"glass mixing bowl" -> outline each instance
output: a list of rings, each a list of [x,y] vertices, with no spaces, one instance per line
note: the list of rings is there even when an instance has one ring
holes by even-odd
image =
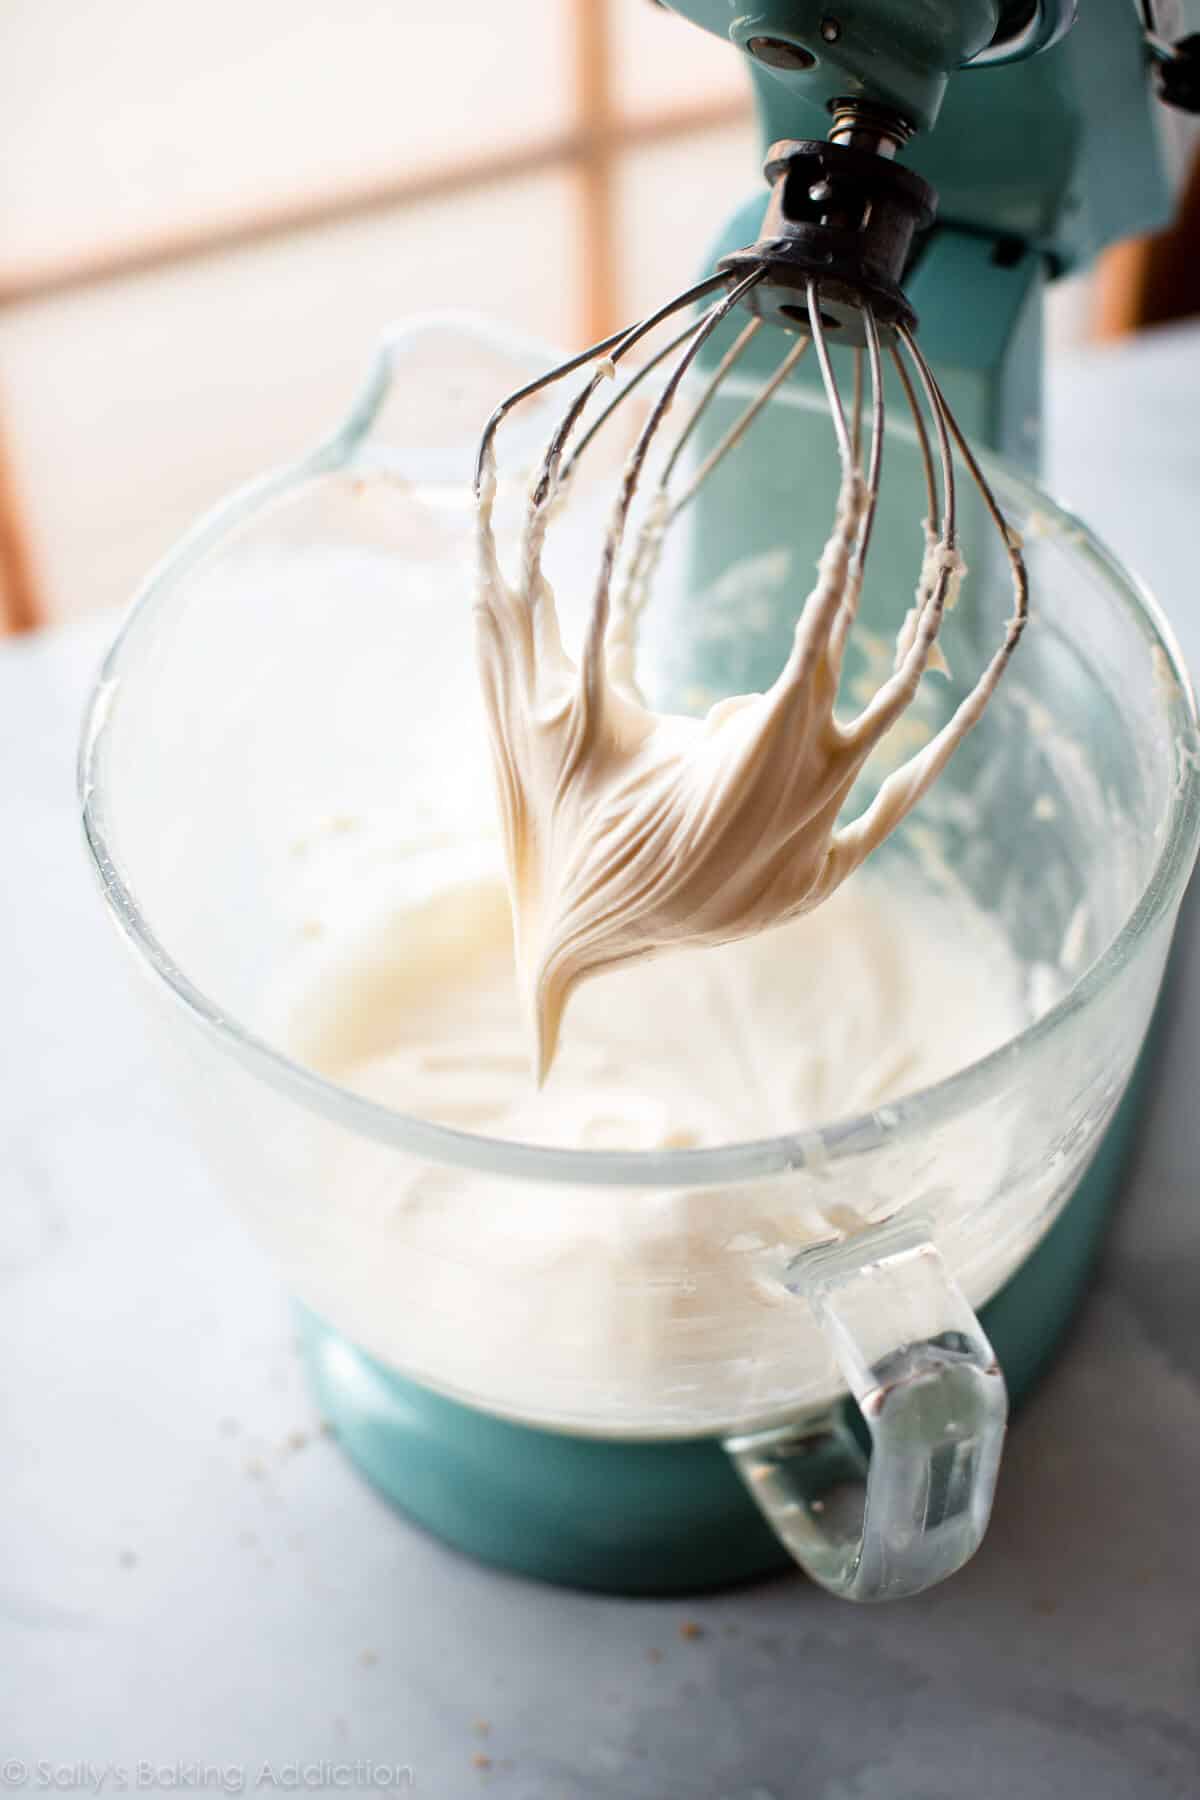
[[[830,1589],[861,1599],[914,1591],[960,1566],[984,1530],[1005,1423],[1004,1383],[975,1314],[1037,1244],[1073,1191],[1120,1099],[1144,1038],[1198,839],[1197,715],[1180,654],[1157,608],[1085,528],[1014,473],[991,469],[1000,501],[1027,541],[1034,622],[989,713],[887,853],[933,870],[990,913],[1025,971],[1033,1023],[975,1064],[866,1116],[835,1118],[771,1140],[650,1153],[546,1148],[454,1131],[369,1101],[315,1072],[280,1025],[279,997],[306,948],[305,906],[332,868],[370,899],[372,859],[399,844],[415,859],[451,855],[489,828],[491,792],[472,650],[472,505],[467,481],[478,425],[496,399],[554,357],[465,320],[439,317],[393,332],[346,424],[310,456],[245,488],[199,524],[147,581],[104,666],[86,720],[80,771],[85,829],[108,909],[130,948],[162,1046],[244,1218],[299,1299],[393,1371],[504,1420],[610,1440],[719,1439],[796,1559]],[[658,691],[704,705],[777,653],[779,609],[794,611],[788,556],[816,554],[831,516],[832,473],[810,517],[771,501],[781,459],[770,456],[756,491],[750,603],[700,605],[692,570],[720,527],[721,490],[695,512],[663,570],[648,650]],[[1000,568],[987,568],[949,626],[950,683],[925,683],[930,714],[960,693],[1009,603]],[[565,599],[590,569],[611,460],[553,539],[549,570]],[[774,400],[768,429],[795,443],[829,424],[800,390]],[[889,437],[886,505],[919,479],[911,441]],[[655,1243],[653,1281],[634,1275],[611,1248],[625,1229]],[[510,465],[544,441],[548,414],[535,408],[504,437]],[[457,1167],[488,1177],[487,1219],[442,1175]],[[872,1440],[868,1462],[833,1409],[852,1393]],[[524,490],[516,480],[501,493],[501,534],[512,534]],[[796,1476],[823,1458],[833,1470],[823,1501]],[[432,952],[452,962],[459,939],[452,905]],[[744,471],[731,462],[718,479],[743,514]],[[791,1229],[811,1217],[838,1219],[815,1242]],[[582,1258],[558,1254],[564,1241],[597,1246]]]

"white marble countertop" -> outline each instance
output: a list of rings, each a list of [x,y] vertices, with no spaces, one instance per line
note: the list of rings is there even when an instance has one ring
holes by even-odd
[[[475,1566],[392,1515],[316,1428],[278,1284],[222,1204],[159,1083],[84,864],[75,818],[72,763],[79,710],[105,624],[0,650],[0,1143],[0,1788],[85,1791],[142,1791],[336,1791],[619,1800],[1183,1800],[1200,1792],[1200,1273],[1199,940],[1190,906],[1169,977],[1164,1053],[1135,1165],[1099,1279],[1062,1361],[1012,1429],[990,1537],[971,1567],[942,1590],[892,1608],[853,1610],[793,1578],[696,1602],[625,1602],[548,1589]],[[1055,370],[1050,413],[1056,485],[1157,588],[1200,667],[1195,515],[1200,486],[1200,331],[1167,333],[1120,352],[1092,353]]]

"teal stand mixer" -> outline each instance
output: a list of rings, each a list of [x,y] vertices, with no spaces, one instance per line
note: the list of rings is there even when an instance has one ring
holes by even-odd
[[[737,351],[741,373],[769,379],[780,359],[779,327],[805,330],[815,291],[827,340],[864,343],[858,318],[865,290],[881,331],[915,324],[950,409],[967,438],[1031,469],[1038,463],[1043,299],[1048,281],[1088,261],[1108,242],[1163,223],[1169,206],[1154,118],[1151,64],[1163,98],[1190,106],[1197,97],[1193,40],[1168,47],[1126,0],[1084,0],[1076,20],[1072,0],[942,0],[898,7],[889,0],[672,0],[672,10],[729,41],[754,80],[771,193],[752,193],[718,238],[710,264],[735,280],[766,264],[767,275],[745,301],[768,325]],[[688,1592],[765,1574],[790,1562],[724,1449],[712,1441],[620,1442],[534,1429],[480,1412],[401,1378],[306,1312],[302,1331],[318,1400],[352,1458],[408,1515],[475,1556],[537,1577],[618,1592]],[[980,1315],[1017,1404],[1053,1358],[1078,1303],[1119,1183],[1145,1084],[1145,1057],[1076,1192],[1040,1244]],[[809,455],[804,431],[828,433],[828,419],[790,420],[781,439],[766,422],[728,475],[710,481],[694,507],[692,554],[709,580],[778,531],[779,499],[772,473]],[[761,686],[778,666],[794,619],[786,599],[763,633],[739,650],[738,688]],[[846,1435],[809,1440],[805,1476],[815,1492],[837,1491]],[[697,351],[697,366],[714,371],[729,354],[738,318],[731,314]],[[697,429],[700,456],[718,446],[730,420],[717,406]],[[822,371],[810,356],[796,378],[819,384]],[[831,488],[815,502],[830,516]]]
[[[1150,64],[1164,99],[1200,103],[1194,39],[1170,45],[1123,0],[1036,0],[758,0],[680,0],[673,8],[745,57],[758,96],[769,178],[728,224],[700,281],[654,314],[677,334],[645,372],[677,353],[650,411],[651,431],[688,363],[703,389],[686,431],[705,479],[688,496],[692,578],[647,626],[651,651],[671,612],[795,530],[798,545],[831,516],[838,483],[831,423],[845,463],[871,442],[874,543],[885,547],[881,580],[863,599],[863,624],[895,627],[912,571],[888,575],[887,544],[913,542],[913,506],[878,478],[884,409],[910,415],[922,449],[931,518],[954,514],[953,464],[961,470],[958,517],[973,565],[1014,592],[1016,633],[1025,620],[1022,556],[967,441],[1029,469],[1037,463],[1041,305],[1046,282],[1168,211],[1156,140]],[[611,1592],[680,1594],[801,1566],[832,1592],[863,1601],[915,1593],[963,1564],[985,1529],[1009,1399],[1018,1403],[1052,1358],[1081,1296],[1136,1124],[1145,1069],[1126,1086],[1151,1008],[1183,879],[1188,830],[1178,826],[1176,859],[1142,912],[1142,971],[1111,970],[1113,1012],[1073,1041],[1075,1060],[1101,1059],[1062,1103],[1080,1109],[1065,1137],[1057,1106],[1020,1177],[1033,1191],[1044,1164],[1064,1173],[989,1285],[979,1320],[904,1204],[871,1228],[870,1249],[818,1246],[788,1291],[810,1307],[853,1398],[740,1438],[529,1425],[397,1373],[420,1359],[377,1360],[339,1326],[355,1317],[351,1276],[337,1307],[297,1277],[303,1345],[319,1405],[351,1458],[404,1513],[456,1547],[523,1574]],[[119,790],[142,779],[146,741],[122,723],[135,712],[127,670],[149,643],[147,693],[162,763],[174,728],[172,657],[194,685],[187,632],[212,632],[218,607],[188,599],[188,568],[332,471],[350,475],[390,379],[386,354],[349,424],[306,463],[247,489],[157,572],[106,665],[83,746],[84,817],[95,862],[117,923],[156,973],[218,1133],[232,1140],[242,1118],[246,1196],[300,1270],[305,1230],[322,1253],[358,1221],[363,1262],[386,1248],[351,1193],[318,1176],[331,1118],[387,1152],[479,1169],[469,1137],[401,1116],[368,1118],[369,1106],[229,1025],[230,1008],[184,972],[123,872]],[[782,664],[795,622],[795,584],[766,584],[733,640],[681,632],[682,660],[665,673],[661,694],[759,690]],[[1187,681],[1159,624],[1095,550],[1116,641],[1124,629],[1152,711],[1177,732],[1188,708]],[[727,1158],[704,1185],[823,1178],[825,1171],[780,1138],[762,1151],[746,1145],[665,1155]],[[859,1182],[903,1141],[904,1119],[834,1125],[821,1150]],[[160,831],[148,801],[134,822],[152,872],[171,854],[184,867],[201,828],[183,805]],[[1020,1049],[1034,1094],[1049,1088],[1054,1040],[1036,1026],[988,1060],[1001,1104],[1012,1103],[1003,1051]],[[515,403],[598,355],[617,360],[650,329],[646,320],[519,389],[492,417],[485,443]],[[782,359],[821,404],[763,408],[743,444],[745,398],[775,383]],[[1161,732],[1151,758],[1167,824],[1191,778],[1159,780],[1169,757]],[[519,1180],[558,1151],[507,1145],[498,1172]],[[854,389],[830,372],[838,342],[853,353]],[[274,675],[279,634],[265,633],[264,692]],[[1001,470],[992,473],[1000,499],[1031,491]],[[577,403],[553,442],[547,467],[561,462]],[[883,1278],[900,1283],[903,1306],[880,1305]],[[1128,780],[1136,835],[1138,757],[1130,750]],[[189,899],[178,937],[206,929]],[[1153,687],[1150,646],[1176,684]],[[185,604],[170,616],[168,594],[180,571]],[[1109,691],[1078,701],[1108,719]],[[1104,1045],[1124,1029],[1130,1048],[1110,1060]],[[247,924],[241,962],[255,958]]]

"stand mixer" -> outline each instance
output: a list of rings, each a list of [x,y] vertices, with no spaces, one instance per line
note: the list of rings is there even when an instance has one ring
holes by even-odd
[[[784,382],[808,380],[824,389],[841,464],[840,522],[850,478],[863,481],[867,499],[851,562],[851,593],[833,627],[834,689],[855,617],[879,626],[895,612],[903,577],[861,588],[866,551],[880,511],[886,385],[914,425],[925,471],[927,543],[944,554],[923,570],[891,680],[869,707],[894,721],[914,694],[948,600],[949,560],[957,556],[954,450],[975,481],[975,525],[993,523],[998,536],[967,552],[968,566],[988,567],[998,548],[1010,562],[1015,606],[1001,645],[953,717],[983,709],[1028,619],[1028,588],[1018,535],[1008,529],[967,441],[974,440],[1034,468],[1040,451],[1042,304],[1047,283],[1121,237],[1161,224],[1169,212],[1147,65],[1155,70],[1159,98],[1186,111],[1200,108],[1200,36],[1165,42],[1148,0],[1136,14],[1125,0],[1088,0],[1077,20],[1074,0],[942,1],[930,8],[896,8],[886,1],[774,0],[740,9],[723,0],[663,0],[673,10],[742,52],[754,81],[766,150],[767,198],[748,199],[716,243],[710,274],[651,313],[515,390],[492,413],[480,443],[474,488],[491,477],[500,429],[512,410],[582,368],[592,371],[556,427],[532,486],[523,550],[533,592],[549,518],[597,434],[661,364],[669,371],[626,464],[604,550],[586,643],[600,643],[615,614],[641,619],[668,528],[686,507],[694,510],[688,595],[715,584],[778,541],[781,515],[808,523],[829,501],[813,470],[828,453],[818,412],[782,419],[764,409]],[[1047,1359],[1070,1314],[1111,1199],[1138,1102],[1135,1084],[1087,1178],[1045,1242],[992,1307],[1010,1389],[1020,1395]],[[621,545],[649,452],[692,365],[708,376],[668,451],[620,580]],[[788,594],[773,596],[771,620],[741,641],[738,688],[765,690],[786,657],[794,621]],[[724,693],[730,647],[674,667],[674,691]],[[935,741],[901,770],[913,805],[946,760],[936,752],[951,729],[944,715]],[[694,305],[701,312],[622,380],[621,360]],[[848,405],[830,354],[853,350],[853,401]],[[890,542],[909,524],[895,495],[882,508]],[[622,385],[594,419],[585,411],[608,376]],[[751,394],[723,407],[722,386],[736,370]],[[869,372],[870,456],[863,431],[864,367]],[[858,821],[837,833],[830,859],[861,830]],[[687,449],[693,464],[683,484],[671,482]],[[777,1480],[769,1457],[750,1479]],[[930,440],[940,449],[941,508]]]
[[[782,1139],[702,1151],[575,1153],[491,1142],[376,1108],[273,1049],[242,996],[261,953],[250,905],[234,892],[259,853],[252,814],[233,832],[227,815],[261,790],[318,792],[331,759],[310,743],[330,692],[327,666],[292,670],[296,730],[268,781],[255,704],[304,635],[304,606],[276,582],[286,626],[204,588],[205,570],[267,542],[275,519],[319,496],[320,529],[363,535],[363,491],[382,470],[386,518],[404,512],[391,461],[367,441],[404,366],[432,367],[435,323],[389,344],[347,425],[308,459],[236,496],[157,571],[107,663],[84,737],[82,786],[88,839],[111,912],[164,994],[163,1027],[257,1229],[303,1304],[301,1333],[318,1400],[349,1454],[404,1511],[459,1547],[524,1573],[617,1592],[683,1592],[743,1579],[798,1563],[833,1593],[868,1601],[919,1591],[963,1564],[985,1529],[1009,1398],[1018,1402],[1051,1358],[1079,1298],[1119,1177],[1144,1077],[1131,1080],[1199,832],[1194,703],[1167,629],[1098,545],[1019,477],[976,463],[970,440],[1029,468],[1037,456],[1041,300],[1047,279],[1167,211],[1146,70],[1148,26],[1120,0],[1089,0],[1078,24],[1060,1],[939,0],[921,9],[772,0],[738,16],[720,0],[683,0],[673,9],[731,39],[751,64],[767,143],[770,195],[752,197],[722,235],[708,273],[661,316],[725,288],[711,321],[689,323],[662,354],[688,357],[702,382],[683,429],[691,474],[661,490],[688,518],[684,573],[645,622],[677,642],[662,698],[765,688],[782,663],[796,621],[791,583],[766,580],[732,637],[677,627],[729,574],[824,540],[840,470],[865,454],[874,541],[912,541],[914,490],[944,536],[947,509],[929,472],[966,466],[960,518],[974,573],[1015,597],[1009,625],[988,654],[1006,659],[1024,622],[1023,530],[1043,631],[1030,631],[1013,671],[1043,638],[1047,687],[1128,817],[1135,877],[1081,838],[1075,875],[1103,913],[1095,969],[1050,1017],[905,1108]],[[483,1171],[519,1223],[527,1188],[585,1222],[607,1205],[639,1208],[686,1188],[700,1214],[813,1182],[828,1192],[884,1196],[867,1239],[795,1259],[798,1404],[687,1429],[681,1413],[589,1413],[585,1400],[540,1414],[490,1389],[484,1350],[477,1377],[434,1367],[422,1353],[422,1242],[381,1205],[399,1160]],[[430,1307],[457,1321],[465,1356],[493,1299],[566,1370],[571,1300],[554,1276],[533,1303],[518,1279],[531,1245],[515,1231],[513,1265],[491,1268],[467,1238],[428,1260]],[[1002,1196],[933,1228],[907,1201],[922,1182],[935,1214],[940,1145],[994,1132],[1012,1148]],[[1010,776],[1024,819],[1042,790],[1015,711],[989,740],[993,828],[977,844],[983,886],[1000,882],[1014,832],[1003,787]],[[358,698],[348,675],[335,689],[345,753],[368,788],[386,759],[370,734],[404,718],[407,700]],[[864,597],[860,625],[892,633],[911,573],[886,568]],[[907,482],[879,484],[883,411],[911,410]],[[246,672],[212,707],[193,696],[227,629]],[[544,505],[586,443],[558,427],[532,504]],[[621,347],[622,333],[576,358],[520,382],[489,427],[556,377]],[[438,671],[410,676],[450,715],[452,619],[439,613]],[[1190,98],[1191,51],[1151,35],[1168,98]],[[1063,813],[1026,876],[1034,908],[1074,823]],[[193,900],[220,855],[230,870],[231,926]],[[385,1259],[408,1283],[410,1319],[387,1292],[370,1318],[366,1292]],[[664,548],[652,522],[633,542],[631,605]],[[469,487],[429,508],[427,526],[447,541]],[[1094,619],[1095,669],[1068,661]],[[231,798],[203,821],[225,757]],[[398,632],[390,572],[378,616]],[[839,339],[854,365],[839,386],[832,369]],[[301,509],[289,542],[314,538]],[[733,1359],[754,1373],[755,1341]],[[211,716],[246,702],[245,721]],[[367,1161],[341,1163],[351,1138]],[[416,510],[395,541],[416,539]]]

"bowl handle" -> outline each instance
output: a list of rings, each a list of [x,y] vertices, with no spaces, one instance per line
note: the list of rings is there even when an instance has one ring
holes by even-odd
[[[788,1291],[811,1307],[869,1432],[872,1453],[867,1458],[838,1408],[780,1427],[726,1439],[726,1449],[758,1506],[792,1556],[812,1579],[841,1598],[872,1602],[920,1593],[960,1569],[978,1547],[988,1523],[1006,1423],[1007,1395],[997,1359],[975,1315],[926,1234],[907,1222],[899,1221],[832,1247],[800,1256],[788,1271]]]

